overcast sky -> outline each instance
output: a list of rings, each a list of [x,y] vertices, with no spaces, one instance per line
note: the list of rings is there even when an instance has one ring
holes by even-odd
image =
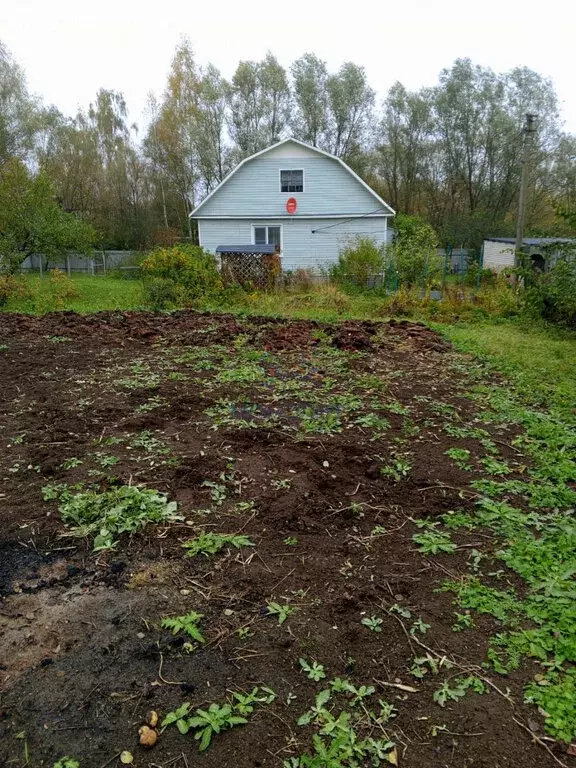
[[[576,44],[576,3],[572,0],[552,0],[543,4],[530,0],[485,0],[469,4],[460,0],[405,0],[400,2],[325,0],[210,0],[199,1],[183,0],[0,0],[0,37],[26,71],[30,90],[69,115],[88,105],[100,87],[123,91],[133,120],[140,122],[148,91],[162,92],[172,53],[182,34],[190,37],[200,65],[212,61],[229,79],[240,59],[261,59],[269,48],[285,67],[304,52],[314,52],[334,70],[346,59],[364,66],[380,100],[396,79],[410,88],[434,84],[439,71],[458,57],[469,57],[475,62],[501,72],[522,64],[552,78],[558,94],[566,129],[576,133]]]

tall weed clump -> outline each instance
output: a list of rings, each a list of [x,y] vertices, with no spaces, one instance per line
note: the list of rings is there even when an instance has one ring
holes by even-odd
[[[395,236],[393,244],[386,249],[386,268],[396,272],[398,285],[409,289],[417,286],[424,288],[436,282],[441,277],[443,266],[443,258],[438,253],[439,242],[437,234],[432,226],[418,217],[405,215],[397,215],[394,221]]]
[[[374,239],[367,237],[356,237],[340,250],[337,262],[329,267],[328,274],[330,282],[341,287],[363,289],[369,287],[371,279],[375,276],[381,275],[384,267],[385,251],[385,246],[378,244]]]
[[[181,244],[168,248],[158,248],[151,252],[142,263],[141,267],[144,278],[144,291],[146,303],[155,309],[165,309],[171,306],[190,306],[202,299],[218,294],[222,287],[215,257],[205,251],[199,246]]]
[[[524,270],[524,278],[526,286],[524,294],[524,305],[526,313],[532,316],[539,316],[549,321],[576,329],[576,255],[562,257],[551,270],[540,274]]]
[[[30,297],[30,291],[23,278],[19,276],[8,273],[0,273],[0,309],[4,308],[12,298],[19,299],[25,299]]]

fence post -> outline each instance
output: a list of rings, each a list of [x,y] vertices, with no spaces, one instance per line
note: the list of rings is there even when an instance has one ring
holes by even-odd
[[[483,265],[484,249],[484,242],[481,247],[478,259],[478,268],[477,285],[477,289],[481,288],[482,276]]]
[[[429,268],[429,254],[427,253],[424,272],[423,281],[422,294],[422,298],[426,298],[426,293],[427,283]]]
[[[445,251],[445,257],[443,273],[442,284],[442,297],[445,290],[446,279],[447,275],[448,261],[451,257],[452,249],[451,245],[447,245]]]
[[[70,262],[69,255],[67,252],[66,257],[66,268],[68,277],[70,277],[71,271],[70,266]]]

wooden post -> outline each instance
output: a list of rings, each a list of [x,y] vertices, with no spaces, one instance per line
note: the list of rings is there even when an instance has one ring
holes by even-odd
[[[70,262],[69,255],[67,252],[66,257],[66,268],[68,277],[70,277],[71,271],[70,266]]]
[[[523,129],[523,152],[522,161],[521,180],[518,205],[514,261],[514,268],[520,267],[522,246],[524,238],[526,193],[527,189],[530,154],[532,143],[532,137],[535,132],[535,128],[534,123],[536,116],[527,112],[525,125]]]

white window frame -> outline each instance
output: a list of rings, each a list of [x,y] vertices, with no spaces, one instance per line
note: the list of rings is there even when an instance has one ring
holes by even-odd
[[[283,226],[280,222],[280,224],[251,224],[252,238],[252,244],[255,245],[255,228],[266,228],[266,239],[268,242],[268,227],[275,227],[280,229],[280,251],[284,250],[283,249]]]
[[[278,176],[279,190],[281,194],[290,194],[288,195],[297,194],[301,194],[305,193],[306,189],[305,174],[305,169],[296,167],[297,168],[289,168],[283,167],[279,169]],[[302,192],[283,192],[282,189],[281,175],[282,171],[300,171],[302,174]]]

